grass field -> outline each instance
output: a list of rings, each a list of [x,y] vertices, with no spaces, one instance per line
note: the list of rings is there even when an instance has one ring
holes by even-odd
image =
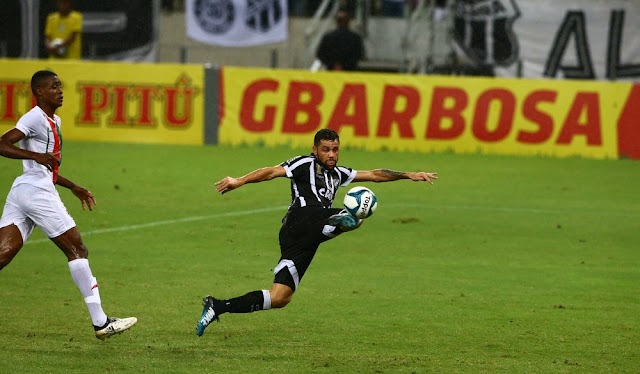
[[[434,186],[406,181],[366,185],[376,192],[379,202],[377,213],[358,230],[323,244],[292,303],[284,309],[241,315],[225,314],[198,339],[194,329],[201,312],[201,298],[208,293],[224,298],[271,286],[273,265],[278,261],[277,230],[290,199],[288,179],[247,186],[222,197],[214,192],[213,183],[227,175],[238,176],[262,166],[274,164],[311,150],[133,145],[67,142],[61,174],[91,190],[99,201],[95,212],[83,212],[73,194],[63,189],[60,193],[89,247],[91,266],[99,282],[104,310],[112,316],[138,316],[139,322],[131,331],[102,342],[95,339],[84,303],[71,278],[64,256],[38,230],[11,264],[0,272],[0,373],[496,373],[640,373],[640,162],[441,154],[377,153],[343,149],[340,163],[358,169],[382,168],[437,171],[441,177]],[[4,199],[14,177],[21,171],[20,161],[0,159],[0,194]]]

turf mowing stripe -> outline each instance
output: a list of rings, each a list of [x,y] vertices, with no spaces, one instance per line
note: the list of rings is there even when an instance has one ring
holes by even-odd
[[[595,209],[594,210],[576,209],[545,209],[521,207],[491,207],[479,205],[457,205],[435,204],[429,204],[430,208],[435,209],[468,210],[502,212],[524,213],[547,214],[592,214],[600,216],[610,216],[636,218],[640,217],[640,211],[619,211]],[[401,207],[412,208],[416,206],[412,204],[397,204],[389,204],[390,207]]]
[[[286,207],[281,206],[279,207],[274,207],[243,211],[220,213],[208,215],[187,217],[178,219],[158,221],[154,222],[93,230],[80,233],[84,236],[99,234],[121,232],[173,224],[236,216],[244,216],[253,214],[266,213],[280,210],[285,211]],[[549,214],[597,214],[601,216],[611,216],[634,217],[640,216],[640,212],[605,211],[599,210],[595,211],[546,209],[526,208],[493,207],[481,206],[456,205],[430,204],[431,209],[473,210],[524,213]],[[416,206],[409,204],[401,204],[394,203],[385,206],[392,207],[413,208]],[[24,245],[47,242],[50,239],[39,239],[29,241]]]
[[[288,207],[278,206],[280,207],[273,207],[244,211],[220,213],[208,215],[187,217],[178,219],[158,221],[141,224],[130,225],[110,228],[92,230],[80,233],[84,237],[90,235],[128,231],[154,227],[179,223],[191,222],[219,218],[238,216],[243,216],[280,210],[283,211]],[[28,241],[24,245],[41,243],[49,241],[47,237],[46,239],[41,239]]]

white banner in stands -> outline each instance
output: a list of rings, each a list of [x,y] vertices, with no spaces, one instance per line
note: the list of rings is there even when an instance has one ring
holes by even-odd
[[[234,47],[254,46],[284,41],[288,38],[287,29],[288,12],[286,0],[186,0],[185,6],[187,37],[207,44]]]

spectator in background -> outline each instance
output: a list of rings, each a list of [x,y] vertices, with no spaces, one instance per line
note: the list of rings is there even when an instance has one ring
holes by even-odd
[[[51,58],[68,59],[81,59],[82,55],[82,14],[73,10],[71,0],[56,0],[56,5],[57,11],[48,15],[46,20],[45,33],[46,47]]]
[[[404,0],[382,0],[382,17],[389,17],[402,18],[404,15]]]
[[[325,34],[322,38],[317,51],[317,57],[328,70],[339,70],[350,71],[357,70],[358,62],[364,58],[364,44],[361,36],[349,28],[351,18],[347,10],[341,8],[336,14],[336,29]]]

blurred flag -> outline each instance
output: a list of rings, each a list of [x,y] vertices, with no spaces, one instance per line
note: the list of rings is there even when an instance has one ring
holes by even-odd
[[[286,0],[185,0],[185,6],[187,37],[208,44],[235,47],[253,46],[283,41],[287,39],[287,22],[288,16]]]

